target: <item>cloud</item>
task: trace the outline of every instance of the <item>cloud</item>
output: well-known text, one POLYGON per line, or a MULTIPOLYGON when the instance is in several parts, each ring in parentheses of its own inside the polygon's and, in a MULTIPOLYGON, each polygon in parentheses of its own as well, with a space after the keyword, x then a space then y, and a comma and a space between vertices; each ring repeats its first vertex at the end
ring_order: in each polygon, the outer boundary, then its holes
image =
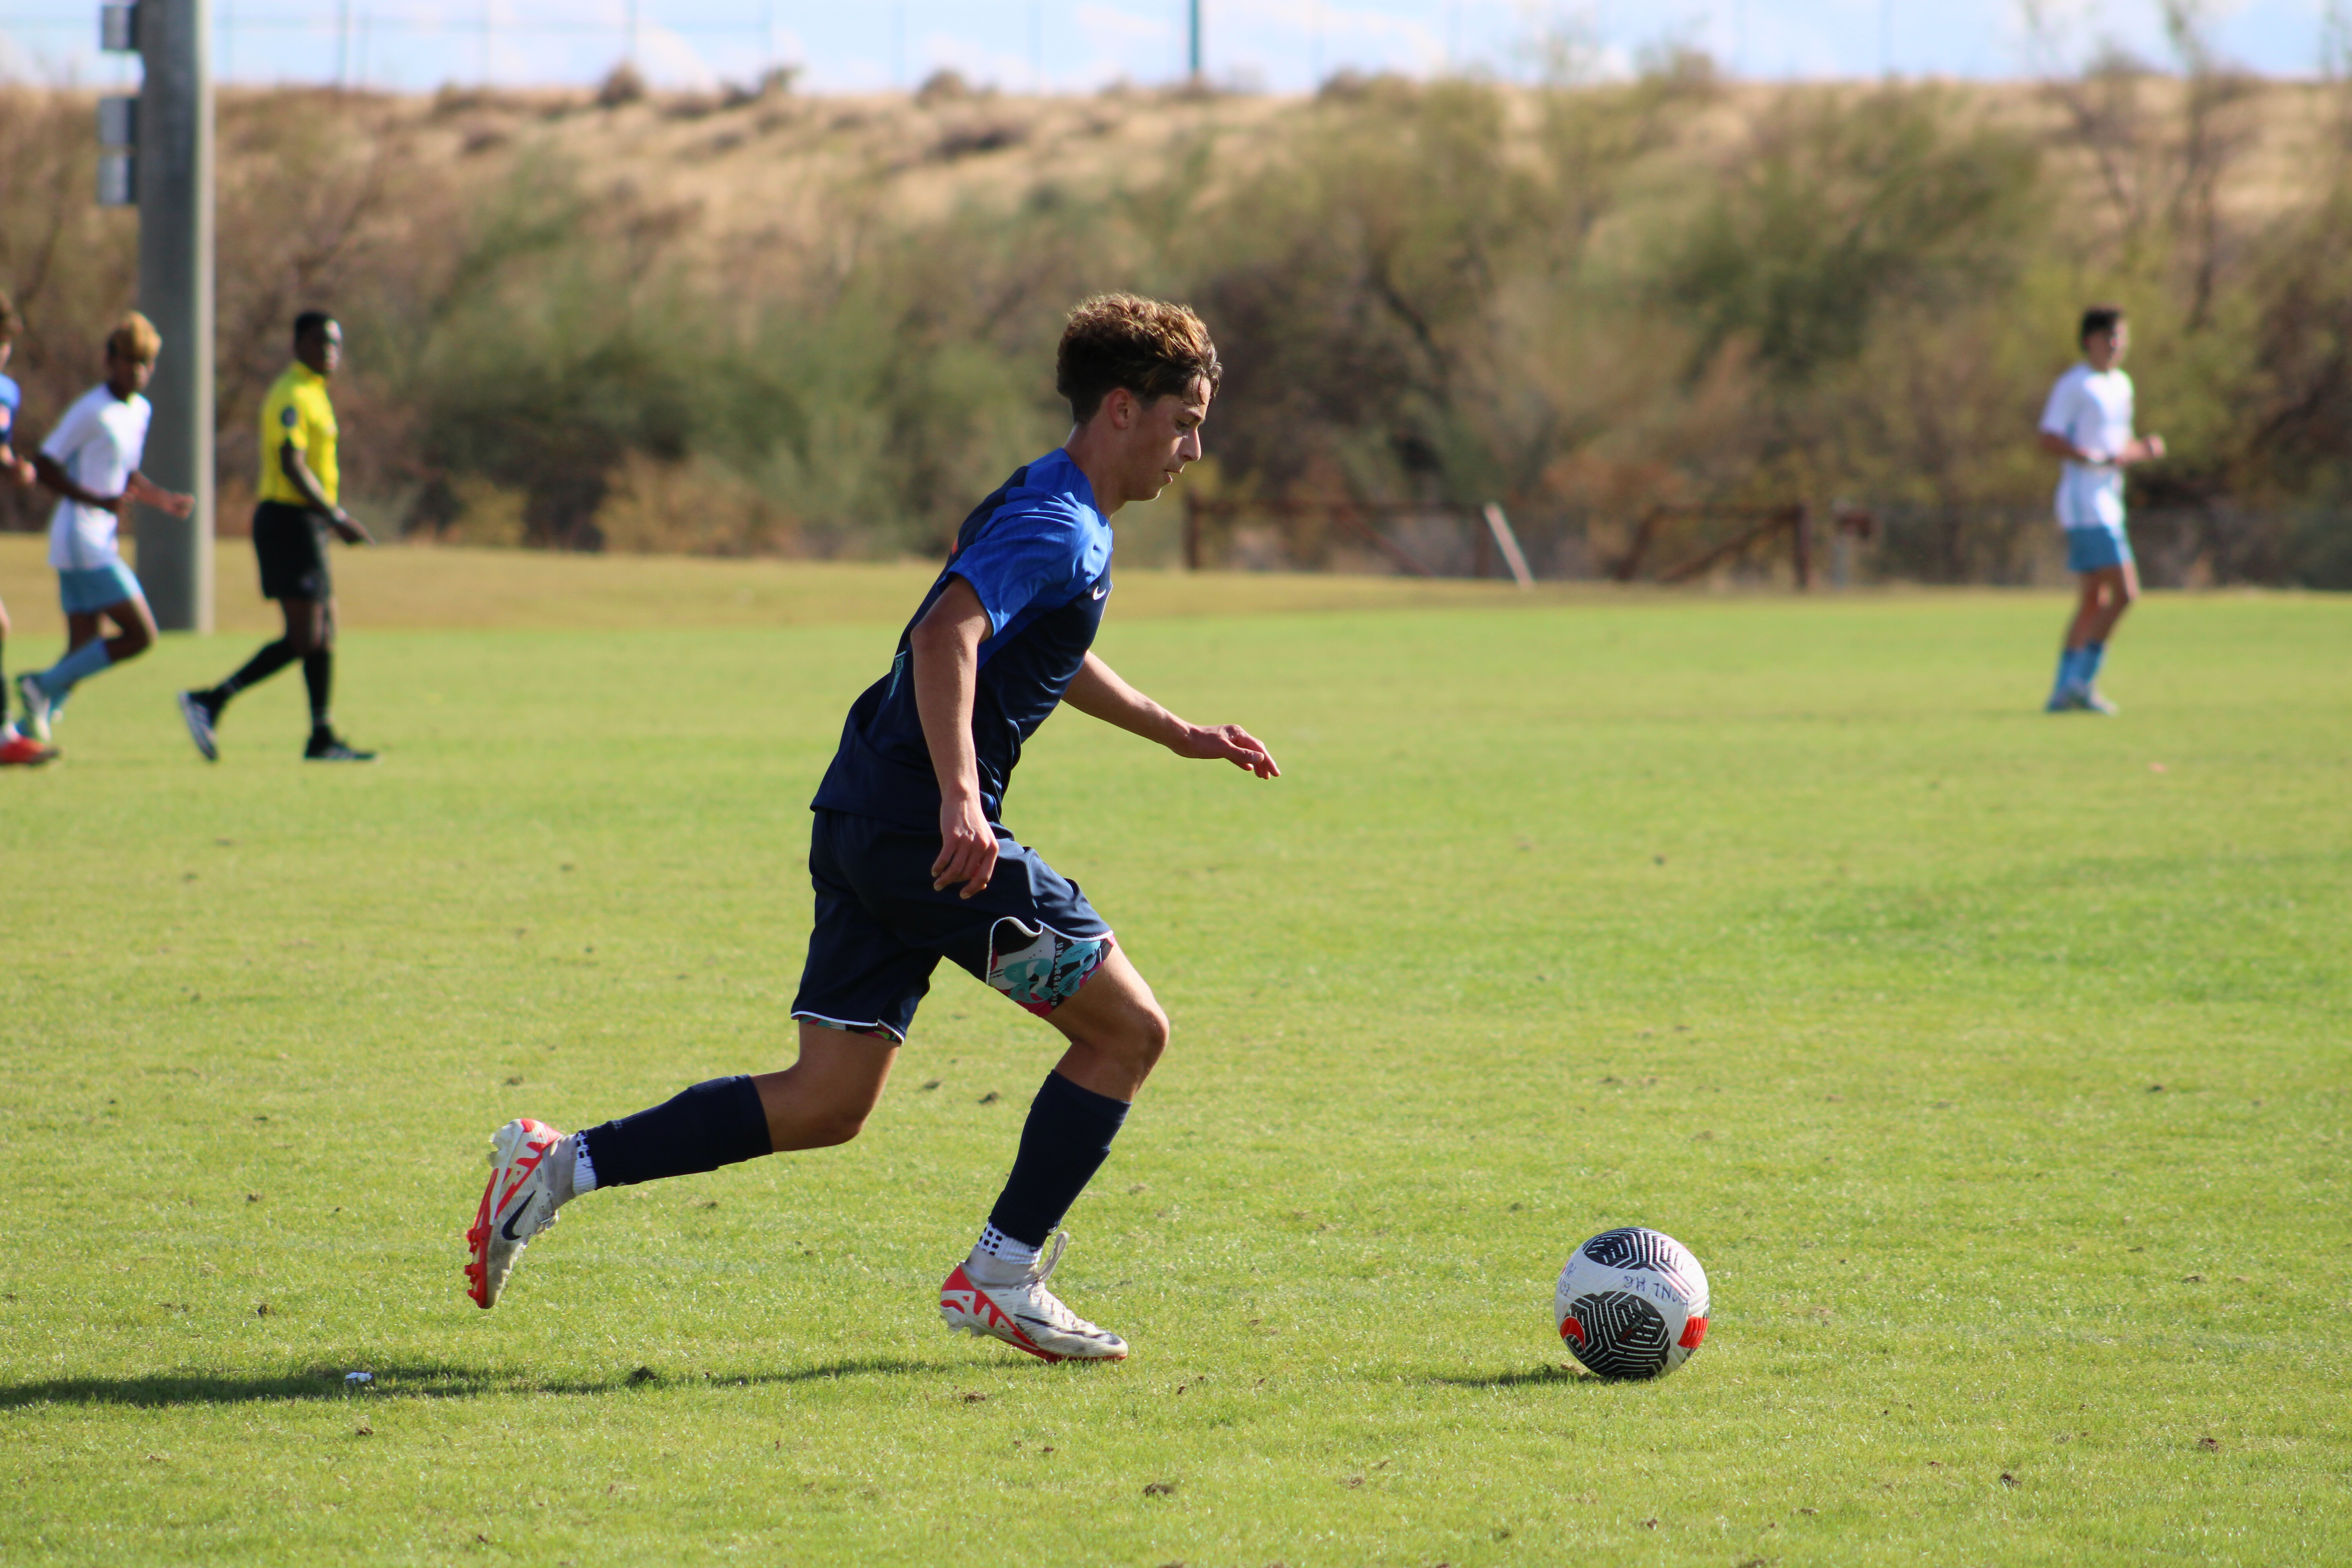
POLYGON ((667 27, 646 25, 641 20, 638 30, 637 66, 648 80, 664 86, 702 90, 718 86, 719 76, 696 46, 667 27))
POLYGON ((1175 39, 1179 31, 1171 20, 1139 15, 1113 5, 1087 2, 1075 6, 1074 20, 1077 30, 1091 40, 1167 43, 1175 39))

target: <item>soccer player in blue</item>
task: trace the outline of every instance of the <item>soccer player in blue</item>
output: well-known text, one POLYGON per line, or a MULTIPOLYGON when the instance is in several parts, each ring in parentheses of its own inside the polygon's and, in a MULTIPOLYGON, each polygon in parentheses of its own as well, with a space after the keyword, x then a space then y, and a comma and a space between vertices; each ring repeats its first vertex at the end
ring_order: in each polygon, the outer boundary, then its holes
POLYGON ((1056 384, 1076 421, 1066 446, 1020 468, 963 522, 948 562, 899 639, 890 670, 855 702, 814 801, 810 860, 816 892, 814 925, 798 997, 799 1060, 787 1071, 706 1081, 650 1110, 569 1134, 529 1118, 509 1122, 492 1140, 490 1177, 469 1234, 468 1293, 483 1308, 494 1306, 523 1247, 578 1194, 853 1140, 876 1105, 937 963, 944 957, 1055 1026, 1067 1046, 1031 1106, 1012 1171, 971 1253, 942 1283, 940 1311, 950 1329, 992 1336, 1045 1361, 1124 1359, 1126 1342, 1076 1316, 1046 1288, 1064 1245, 1060 1221, 1096 1172, 1168 1039, 1168 1018, 1085 895, 1001 824, 1001 805, 1024 743, 1061 702, 1195 759, 1223 760, 1264 780, 1279 776, 1268 749, 1239 727, 1189 724, 1131 689, 1090 651, 1111 588, 1112 517, 1126 502, 1153 499, 1202 449, 1200 431, 1222 371, 1207 331, 1189 309, 1115 294, 1080 303, 1060 340, 1056 384))
MULTIPOLYGON (((12 356, 16 321, 12 303, 5 293, 0 293, 0 483, 28 489, 36 480, 35 465, 15 453, 13 440, 15 421, 21 409, 21 394, 17 384, 5 373, 12 356)), ((5 672, 0 672, 0 765, 36 765, 55 759, 57 750, 31 737, 20 734, 5 714, 5 672)), ((0 605, 0 652, 11 627, 4 603, 0 605)))
POLYGON ((2126 531, 2124 468, 2132 464, 2163 458, 2166 449, 2161 436, 2134 438, 2135 391, 2129 376, 2120 368, 2130 342, 2123 310, 2113 306, 2093 306, 2082 314, 2079 335, 2084 359, 2059 377, 2047 400, 2038 433, 2041 447, 2064 461, 2053 504, 2067 542, 2069 570, 2078 574, 2080 597, 2067 632, 2046 711, 2116 713, 2116 708, 2095 687, 2109 636, 2139 594, 2139 581, 2126 531))

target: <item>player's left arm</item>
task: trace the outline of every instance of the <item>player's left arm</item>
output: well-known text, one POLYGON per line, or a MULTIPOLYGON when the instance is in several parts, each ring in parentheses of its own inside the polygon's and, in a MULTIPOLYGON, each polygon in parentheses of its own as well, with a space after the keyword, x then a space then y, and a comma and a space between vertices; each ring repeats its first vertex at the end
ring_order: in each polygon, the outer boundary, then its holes
POLYGON ((1265 745, 1237 725, 1201 726, 1187 722, 1132 688, 1096 655, 1088 651, 1080 670, 1066 690, 1064 700, 1080 711, 1165 746, 1179 756, 1205 760, 1223 759, 1264 780, 1280 776, 1280 770, 1265 745))
POLYGON ((194 497, 191 494, 171 491, 154 484, 142 472, 135 470, 130 475, 124 493, 130 500, 163 511, 176 518, 185 518, 192 512, 194 497))
POLYGON ((373 542, 373 537, 356 519, 325 496, 324 488, 308 464, 302 448, 289 438, 281 442, 278 448, 281 471, 314 509, 327 516, 330 526, 346 544, 363 544, 373 542))

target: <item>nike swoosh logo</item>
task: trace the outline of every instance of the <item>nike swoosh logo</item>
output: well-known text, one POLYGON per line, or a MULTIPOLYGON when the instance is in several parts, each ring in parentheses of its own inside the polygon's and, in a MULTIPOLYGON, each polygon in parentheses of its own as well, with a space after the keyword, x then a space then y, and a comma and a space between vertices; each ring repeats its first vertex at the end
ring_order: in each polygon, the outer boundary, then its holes
POLYGON ((1106 597, 1109 590, 1107 584, 1094 588, 1090 596, 1093 600, 1099 601, 1106 597))
POLYGON ((508 1241, 520 1243, 525 1241, 526 1237, 517 1233, 517 1226, 530 1212, 531 1203, 526 1200, 509 1218, 500 1227, 500 1235, 508 1241))

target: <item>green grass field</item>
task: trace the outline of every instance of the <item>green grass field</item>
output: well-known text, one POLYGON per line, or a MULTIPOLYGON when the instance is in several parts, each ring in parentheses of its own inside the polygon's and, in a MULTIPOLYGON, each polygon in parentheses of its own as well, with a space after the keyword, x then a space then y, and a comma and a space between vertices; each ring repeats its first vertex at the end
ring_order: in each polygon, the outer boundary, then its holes
POLYGON ((2323 1563, 2352 1561, 2352 1150, 2347 1143, 2352 919, 2352 602, 2280 596, 2155 597, 2134 615, 2108 674, 2120 721, 2039 715, 2061 604, 2050 596, 1592 599, 1519 607, 1499 594, 1456 606, 1143 618, 1114 609, 1101 651, 1180 712, 1252 726, 1288 771, 1264 785, 1062 714, 1042 732, 1011 795, 1007 820, 1088 889, 1171 1012, 1177 1041, 1072 1228, 1066 1295, 1138 1347, 1124 1366, 1053 1369, 940 1330, 930 1293, 985 1214, 1052 1047, 1046 1028, 945 970, 866 1136, 851 1147, 585 1198, 531 1251, 495 1314, 465 1300, 459 1269, 488 1132, 517 1112, 579 1126, 719 1074, 782 1066, 808 914, 804 805, 852 694, 886 666, 892 625, 351 632, 338 715, 382 767, 306 770, 292 675, 233 710, 218 767, 194 758, 167 698, 242 658, 248 638, 179 639, 76 694, 58 767, 0 777, 10 890, 1 997, 0 1557, 11 1562, 1325 1564, 2323 1563), (1549 1316, 1552 1277, 1578 1240, 1627 1221, 1675 1233, 1707 1264, 1716 1306, 1703 1352, 1663 1384, 1616 1386, 1566 1373, 1549 1316))

